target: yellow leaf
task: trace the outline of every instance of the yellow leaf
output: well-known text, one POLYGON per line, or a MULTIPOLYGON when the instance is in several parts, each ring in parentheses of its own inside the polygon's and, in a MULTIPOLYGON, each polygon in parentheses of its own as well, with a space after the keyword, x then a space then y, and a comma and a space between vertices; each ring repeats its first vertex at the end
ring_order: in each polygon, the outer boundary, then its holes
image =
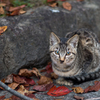
POLYGON ((19 12, 19 14, 23 14, 27 12, 22 9, 20 9, 19 12))
POLYGON ((80 87, 73 87, 72 90, 76 93, 83 93, 85 91, 80 87))
POLYGON ((5 6, 7 5, 4 3, 0 3, 0 7, 5 6))
POLYGON ((72 8, 71 4, 67 2, 63 2, 62 6, 63 4, 63 8, 68 9, 66 10, 71 10, 72 8))
POLYGON ((3 8, 4 7, 0 7, 0 14, 4 14, 5 12, 3 8))
POLYGON ((23 85, 20 85, 20 87, 17 92, 21 93, 21 94, 25 95, 25 93, 30 94, 31 93, 35 93, 37 91, 29 91, 25 89, 23 85))
POLYGON ((13 89, 16 89, 14 88, 18 87, 19 84, 14 82, 8 85, 8 86, 13 89))
POLYGON ((4 26, 0 27, 0 36, 1 34, 1 33, 5 32, 7 30, 7 26, 4 26))

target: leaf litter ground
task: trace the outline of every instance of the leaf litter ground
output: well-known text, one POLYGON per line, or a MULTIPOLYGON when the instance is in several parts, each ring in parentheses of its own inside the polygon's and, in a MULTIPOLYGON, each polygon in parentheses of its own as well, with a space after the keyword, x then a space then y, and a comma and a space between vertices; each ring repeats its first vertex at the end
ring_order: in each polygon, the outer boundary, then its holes
MULTIPOLYGON (((73 98, 75 97, 74 96, 86 97, 85 98, 85 100, 87 99, 100 97, 99 94, 100 96, 100 89, 98 92, 99 85, 100 82, 98 82, 97 80, 99 80, 100 81, 100 80, 100 79, 97 79, 93 81, 86 82, 78 85, 74 85, 74 87, 71 87, 65 86, 65 87, 70 89, 71 90, 73 88, 75 89, 73 90, 77 92, 75 93, 76 92, 71 92, 67 91, 67 92, 68 94, 65 93, 65 95, 63 96, 59 96, 63 94, 64 94, 62 91, 66 91, 67 90, 63 90, 64 88, 60 91, 59 90, 58 94, 55 94, 59 89, 61 86, 62 85, 58 85, 55 83, 55 79, 53 79, 53 84, 52 81, 52 80, 46 78, 46 76, 50 77, 54 77, 56 78, 58 77, 54 75, 54 74, 50 76, 50 73, 53 71, 50 69, 50 65, 44 69, 40 69, 33 68, 37 72, 31 71, 33 70, 29 71, 28 72, 28 68, 27 71, 25 68, 25 71, 28 73, 24 74, 23 75, 24 71, 24 70, 20 70, 19 74, 22 75, 21 77, 17 75, 12 74, 14 75, 13 76, 14 82, 12 82, 12 75, 9 75, 9 77, 6 77, 5 80, 1 80, 6 83, 11 85, 7 85, 13 88, 14 89, 20 84, 21 89, 16 90, 20 92, 20 90, 27 96, 33 97, 34 95, 31 93, 34 93, 34 90, 36 90, 39 92, 35 93, 35 96, 37 98, 40 100, 77 100, 73 98), (83 91, 84 89, 88 91, 94 90, 92 91, 97 91, 97 92, 93 92, 83 93, 83 91), (33 80, 30 79, 29 77, 32 76, 33 74, 34 73, 37 75, 32 77, 33 80), (97 88, 93 88, 91 89, 92 86, 96 86, 97 84, 97 88), (34 86, 35 83, 40 85, 40 87, 37 85, 34 86), (51 87, 55 88, 55 90, 52 89, 50 90, 51 87), (47 84, 47 82, 51 82, 52 83, 47 84), (48 93, 50 91, 52 90, 54 90, 50 93, 48 93), (25 77, 24 76, 30 76, 27 78, 25 77), (28 86, 28 85, 34 85, 29 87, 28 86), (81 87, 83 89, 81 89, 77 87, 81 87), (26 87, 27 85, 27 88, 24 89, 24 87, 26 87), (42 72, 42 76, 40 75, 42 72), (48 96, 47 93, 50 94, 48 96), (39 74, 38 69, 40 72, 39 74), (81 94, 78 94, 76 93, 80 93, 81 94), (87 89, 91 88, 90 89, 90 90, 87 89), (29 91, 26 90, 29 89, 29 91), (47 73, 44 72, 46 71, 47 73), (15 87, 12 86, 14 85, 15 87), (58 89, 56 88, 59 87, 58 89), (56 92, 54 91, 57 90, 56 92), (29 93, 27 94, 24 93, 29 93), (9 78, 10 76, 10 80, 9 78), (40 80, 39 78, 40 76, 40 80), (33 87, 34 89, 33 91, 33 87), (42 80, 44 81, 41 81, 42 80), (24 85, 21 85, 22 84, 24 85), (47 85, 44 85, 45 84, 47 85), (52 96, 49 96, 50 95, 52 96)), ((0 90, 0 96, 5 96, 7 98, 9 98, 13 95, 8 92, 4 90, 0 90)), ((13 98, 15 98, 14 95, 13 98)), ((63 85, 62 87, 64 87, 63 85)), ((0 97, 2 98, 4 97, 0 97)))

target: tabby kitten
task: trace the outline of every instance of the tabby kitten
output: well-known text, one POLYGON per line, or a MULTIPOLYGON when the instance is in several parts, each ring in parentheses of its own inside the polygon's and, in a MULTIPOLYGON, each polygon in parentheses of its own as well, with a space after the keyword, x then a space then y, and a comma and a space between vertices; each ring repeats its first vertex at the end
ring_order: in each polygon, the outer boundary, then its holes
POLYGON ((86 31, 78 31, 76 32, 68 33, 65 38, 60 38, 52 32, 50 36, 50 50, 51 54, 50 54, 52 62, 52 66, 53 70, 56 74, 60 76, 60 78, 56 81, 58 84, 67 85, 73 85, 74 82, 79 82, 86 81, 86 80, 98 78, 100 73, 99 71, 100 67, 99 60, 100 62, 100 46, 98 42, 96 40, 94 36, 90 33, 86 31))

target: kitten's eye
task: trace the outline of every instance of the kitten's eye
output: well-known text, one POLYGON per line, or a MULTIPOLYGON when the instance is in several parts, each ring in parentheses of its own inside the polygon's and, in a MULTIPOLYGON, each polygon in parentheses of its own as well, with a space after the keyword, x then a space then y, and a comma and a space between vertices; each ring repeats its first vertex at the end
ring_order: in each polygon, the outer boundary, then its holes
POLYGON ((55 54, 59 54, 59 51, 55 51, 55 54))
POLYGON ((67 55, 70 55, 72 53, 68 52, 67 51, 67 55))

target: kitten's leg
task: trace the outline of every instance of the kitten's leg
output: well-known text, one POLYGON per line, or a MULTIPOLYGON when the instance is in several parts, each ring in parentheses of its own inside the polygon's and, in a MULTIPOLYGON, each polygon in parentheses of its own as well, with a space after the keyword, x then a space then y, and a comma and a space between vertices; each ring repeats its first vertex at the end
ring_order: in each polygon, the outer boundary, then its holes
POLYGON ((64 78, 60 78, 56 80, 56 83, 62 85, 66 85, 70 86, 73 85, 73 82, 69 80, 65 80, 64 78))

